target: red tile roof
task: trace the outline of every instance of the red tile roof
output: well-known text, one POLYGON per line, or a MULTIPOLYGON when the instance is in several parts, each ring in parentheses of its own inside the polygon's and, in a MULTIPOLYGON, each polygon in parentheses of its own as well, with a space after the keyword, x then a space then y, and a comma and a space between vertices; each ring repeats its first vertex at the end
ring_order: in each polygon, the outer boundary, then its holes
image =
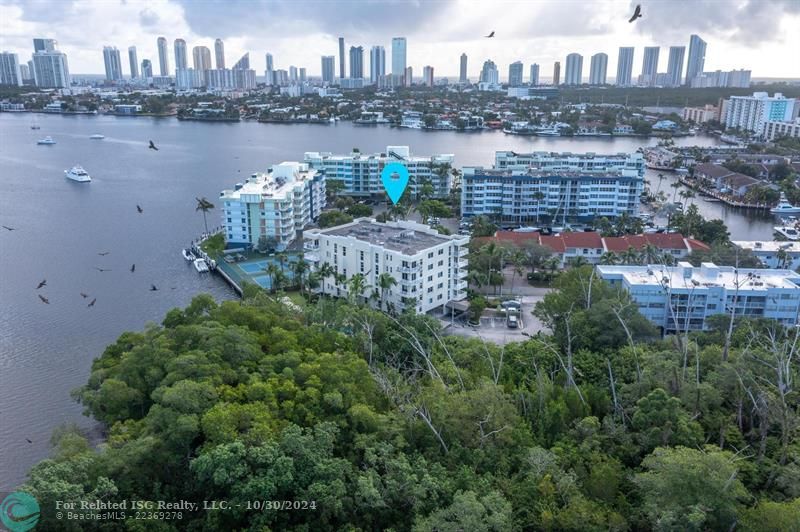
POLYGON ((599 249, 603 248, 602 238, 598 232, 566 232, 561 234, 556 238, 562 238, 565 248, 592 248, 599 249))
POLYGON ((540 244, 548 247, 554 251, 560 253, 566 252, 566 247, 563 240, 558 236, 542 235, 540 238, 540 244))

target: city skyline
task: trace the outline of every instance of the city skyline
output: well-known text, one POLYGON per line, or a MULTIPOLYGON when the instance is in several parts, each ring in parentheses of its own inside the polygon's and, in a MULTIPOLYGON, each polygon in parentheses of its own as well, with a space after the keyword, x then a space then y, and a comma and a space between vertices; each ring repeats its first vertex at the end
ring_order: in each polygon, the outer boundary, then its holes
MULTIPOLYGON (((672 46, 689 46, 689 35, 697 32, 708 45, 704 71, 752 69, 754 77, 800 77, 800 68, 786 60, 785 50, 800 47, 800 37, 789 31, 792 23, 800 24, 800 7, 790 2, 774 0, 768 21, 752 1, 722 6, 719 2, 676 3, 673 9, 661 4, 649 5, 644 18, 632 25, 611 15, 625 13, 630 2, 616 2, 600 6, 574 6, 567 18, 557 3, 516 4, 525 15, 509 21, 496 21, 484 7, 471 4, 468 16, 451 16, 463 1, 408 3, 396 20, 385 17, 374 28, 368 23, 381 17, 397 2, 362 5, 338 5, 337 12, 345 11, 353 15, 337 29, 330 20, 331 8, 326 7, 312 13, 282 1, 262 2, 276 11, 268 21, 252 7, 254 2, 232 2, 223 8, 216 4, 188 4, 179 0, 163 0, 156 5, 137 0, 113 5, 102 3, 76 3, 66 10, 46 9, 48 2, 24 4, 11 0, 0 0, 0 16, 4 21, 4 30, 0 38, 0 48, 27 57, 34 36, 59 40, 59 49, 69 56, 70 70, 77 74, 104 74, 102 47, 108 45, 123 50, 135 45, 140 60, 148 59, 160 70, 161 63, 156 45, 159 36, 166 37, 169 74, 174 75, 172 44, 176 38, 186 40, 187 47, 204 46, 213 51, 216 38, 225 42, 225 57, 239 57, 248 52, 263 59, 252 66, 260 75, 264 72, 263 56, 270 52, 275 59, 275 68, 287 69, 290 65, 305 66, 311 76, 320 77, 320 56, 338 55, 338 37, 343 37, 348 46, 362 46, 366 51, 377 45, 390 50, 392 37, 407 38, 407 65, 419 71, 425 66, 432 66, 440 77, 459 78, 459 57, 465 52, 470 59, 468 77, 476 78, 484 61, 492 59, 504 75, 509 64, 522 60, 524 65, 564 63, 569 52, 588 58, 597 53, 609 54, 608 75, 616 74, 617 47, 635 46, 634 65, 641 65, 645 45, 665 48, 659 57, 658 72, 667 72, 667 50, 672 46), (70 20, 89 26, 96 19, 92 42, 78 32, 52 32, 52 19, 58 15, 61 27, 70 26, 70 20), (292 28, 299 31, 256 31, 255 22, 292 28), (663 14, 675 23, 660 28, 655 19, 663 14), (497 32, 495 39, 480 39, 489 25, 497 32), (715 17, 714 25, 703 19, 702 13, 715 17), (429 31, 438 21, 443 24, 441 31, 429 31), (575 14, 576 10, 587 16, 585 21, 575 14), (417 21, 404 27, 399 23, 417 21), (121 26, 117 20, 131 23, 121 26)), ((544 68, 543 79, 550 76, 544 68)))

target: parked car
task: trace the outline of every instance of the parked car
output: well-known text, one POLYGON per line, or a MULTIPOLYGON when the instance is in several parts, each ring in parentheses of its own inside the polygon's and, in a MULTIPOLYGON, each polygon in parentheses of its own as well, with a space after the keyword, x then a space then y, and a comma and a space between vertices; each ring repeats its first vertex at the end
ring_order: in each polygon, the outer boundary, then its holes
POLYGON ((509 328, 517 328, 518 326, 518 319, 516 315, 509 315, 506 321, 508 329, 509 328))

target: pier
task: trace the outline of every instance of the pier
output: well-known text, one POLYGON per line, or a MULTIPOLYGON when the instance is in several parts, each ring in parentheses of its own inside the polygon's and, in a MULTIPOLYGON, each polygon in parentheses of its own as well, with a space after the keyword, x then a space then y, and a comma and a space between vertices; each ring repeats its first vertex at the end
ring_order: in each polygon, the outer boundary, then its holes
POLYGON ((697 180, 688 178, 687 176, 679 176, 679 182, 690 189, 698 191, 700 194, 717 199, 729 206, 738 208, 758 210, 768 210, 773 206, 765 203, 750 203, 737 200, 732 198, 728 195, 701 185, 697 180))

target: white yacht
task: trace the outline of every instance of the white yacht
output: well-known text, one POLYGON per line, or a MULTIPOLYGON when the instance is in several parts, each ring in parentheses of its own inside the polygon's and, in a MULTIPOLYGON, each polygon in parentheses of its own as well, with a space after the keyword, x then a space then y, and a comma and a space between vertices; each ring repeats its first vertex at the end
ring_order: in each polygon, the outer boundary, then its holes
POLYGON ((779 240, 783 240, 796 241, 800 238, 800 233, 794 227, 788 226, 777 226, 773 228, 775 233, 779 240))
POLYGON ((182 254, 185 260, 188 261, 193 262, 196 258, 192 252, 187 248, 186 248, 182 250, 182 254))
POLYGON ((199 258, 193 261, 193 263, 195 268, 198 272, 199 273, 208 272, 209 270, 208 264, 206 262, 203 258, 199 258))
POLYGON ((100 134, 91 134, 89 138, 93 140, 100 140, 105 138, 104 135, 100 134))
POLYGON ((56 144, 56 141, 50 136, 46 136, 46 137, 37 141, 37 144, 42 145, 51 145, 56 144))
POLYGON ((800 206, 795 206, 789 202, 782 192, 778 205, 770 210, 771 214, 785 215, 789 215, 800 214, 800 206))
POLYGON ((79 165, 75 165, 69 170, 65 170, 65 176, 69 179, 78 182, 90 182, 91 178, 89 174, 79 165))

